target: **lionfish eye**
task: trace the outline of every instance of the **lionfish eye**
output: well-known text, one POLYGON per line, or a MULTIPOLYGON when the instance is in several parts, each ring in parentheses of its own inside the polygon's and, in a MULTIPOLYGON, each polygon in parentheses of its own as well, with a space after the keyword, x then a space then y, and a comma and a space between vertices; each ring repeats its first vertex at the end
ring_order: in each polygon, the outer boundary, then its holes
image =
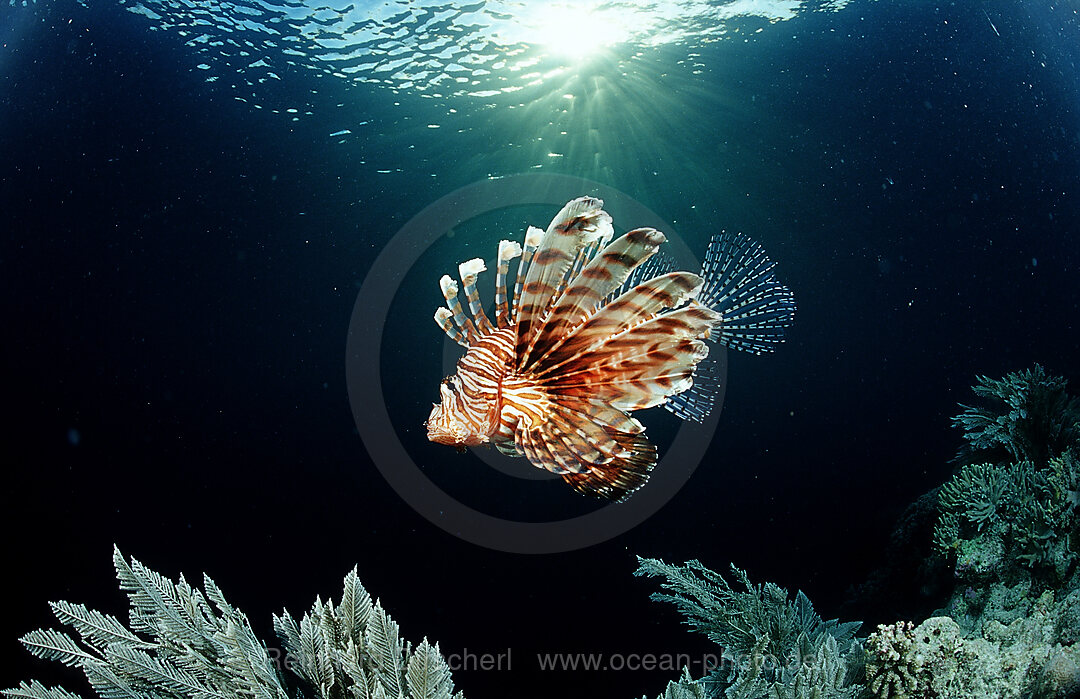
POLYGON ((457 388, 456 383, 454 380, 454 377, 447 377, 443 382, 450 390, 456 392, 457 388))

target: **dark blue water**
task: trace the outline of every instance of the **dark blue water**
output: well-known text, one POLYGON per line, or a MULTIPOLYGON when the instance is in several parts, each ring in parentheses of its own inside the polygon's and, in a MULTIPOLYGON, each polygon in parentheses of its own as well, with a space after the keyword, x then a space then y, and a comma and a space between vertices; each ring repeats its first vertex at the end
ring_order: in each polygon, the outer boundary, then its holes
MULTIPOLYGON (((836 12, 810 8, 786 20, 734 19, 725 34, 696 19, 690 36, 534 79, 496 69, 472 88, 433 85, 373 70, 352 81, 313 68, 329 48, 297 56, 261 46, 248 57, 201 51, 174 27, 107 2, 90 9, 63 1, 0 8, 0 247, 5 415, 0 446, 9 609, 5 617, 3 687, 33 676, 79 689, 81 680, 28 656, 15 638, 51 621, 46 601, 64 598, 118 614, 125 608, 110 566, 111 543, 168 576, 210 574, 269 642, 271 612, 306 610, 316 595, 334 596, 352 565, 412 640, 437 639, 445 652, 513 652, 511 671, 458 671, 454 680, 470 697, 551 694, 656 695, 675 672, 540 672, 537 652, 700 653, 709 647, 648 597, 654 586, 631 576, 637 555, 744 567, 755 578, 806 591, 822 614, 881 622, 924 613, 941 600, 919 598, 914 579, 895 578, 891 605, 859 600, 849 591, 880 565, 893 522, 908 504, 946 479, 960 436, 948 425, 977 373, 998 376, 1036 363, 1078 382, 1080 287, 1080 15, 1075 4, 854 2, 836 12), (672 502, 630 532, 582 551, 532 556, 495 552, 460 540, 421 517, 390 488, 373 464, 353 422, 345 378, 346 335, 357 294, 375 259, 404 223, 440 197, 475 181, 537 171, 584 177, 630 195, 666 220, 699 253, 717 229, 742 230, 764 244, 800 305, 788 342, 770 357, 731 356, 723 413, 705 460, 672 502), (510 84, 520 90, 473 95, 510 84)), ((411 269, 394 302, 384 341, 383 375, 397 436, 442 486, 474 507, 523 522, 570 516, 594 507, 556 481, 520 481, 425 441, 422 426, 442 375, 443 339, 429 317, 439 303, 437 275, 546 219, 534 210, 506 212, 495 231, 463 230, 411 269)), ((676 427, 660 414, 650 418, 661 443, 676 427)))

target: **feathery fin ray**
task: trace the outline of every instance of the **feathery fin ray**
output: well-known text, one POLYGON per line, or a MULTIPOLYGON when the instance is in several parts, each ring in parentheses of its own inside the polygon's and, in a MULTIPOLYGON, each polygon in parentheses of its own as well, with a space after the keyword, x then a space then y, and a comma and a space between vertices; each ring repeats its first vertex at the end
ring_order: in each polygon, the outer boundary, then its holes
POLYGON ((724 318, 713 339, 726 347, 756 354, 771 352, 783 341, 785 330, 792 325, 796 308, 792 292, 775 278, 773 271, 775 266, 760 245, 745 236, 725 232, 713 237, 708 248, 701 275, 708 280, 699 297, 700 302, 717 311, 724 318))

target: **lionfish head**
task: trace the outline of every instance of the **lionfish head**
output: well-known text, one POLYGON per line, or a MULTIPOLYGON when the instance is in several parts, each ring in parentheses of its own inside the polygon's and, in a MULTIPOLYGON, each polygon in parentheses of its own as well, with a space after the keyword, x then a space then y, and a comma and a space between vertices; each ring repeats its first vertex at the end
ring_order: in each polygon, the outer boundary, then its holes
POLYGON ((430 415, 425 424, 429 441, 441 444, 460 447, 481 445, 485 440, 467 425, 457 411, 457 393, 460 389, 459 379, 455 376, 451 376, 443 381, 440 385, 440 392, 441 402, 433 405, 430 415))

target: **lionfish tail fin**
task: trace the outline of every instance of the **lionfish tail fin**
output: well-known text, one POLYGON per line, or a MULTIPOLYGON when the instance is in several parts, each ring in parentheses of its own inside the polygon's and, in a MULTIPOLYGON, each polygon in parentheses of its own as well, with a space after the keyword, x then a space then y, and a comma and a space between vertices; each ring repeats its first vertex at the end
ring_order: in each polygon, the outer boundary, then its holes
POLYGON ((720 325, 712 332, 712 339, 727 347, 759 355, 773 351, 784 339, 785 330, 792 325, 796 308, 793 293, 773 276, 774 265, 761 246, 745 236, 726 232, 713 237, 707 251, 701 275, 706 282, 697 300, 717 312, 721 318, 720 325))
POLYGON ((615 458, 604 464, 592 464, 583 472, 562 474, 563 479, 580 493, 603 498, 617 502, 623 502, 647 482, 657 461, 657 449, 643 434, 635 434, 615 433, 613 436, 622 448, 625 455, 615 458))

